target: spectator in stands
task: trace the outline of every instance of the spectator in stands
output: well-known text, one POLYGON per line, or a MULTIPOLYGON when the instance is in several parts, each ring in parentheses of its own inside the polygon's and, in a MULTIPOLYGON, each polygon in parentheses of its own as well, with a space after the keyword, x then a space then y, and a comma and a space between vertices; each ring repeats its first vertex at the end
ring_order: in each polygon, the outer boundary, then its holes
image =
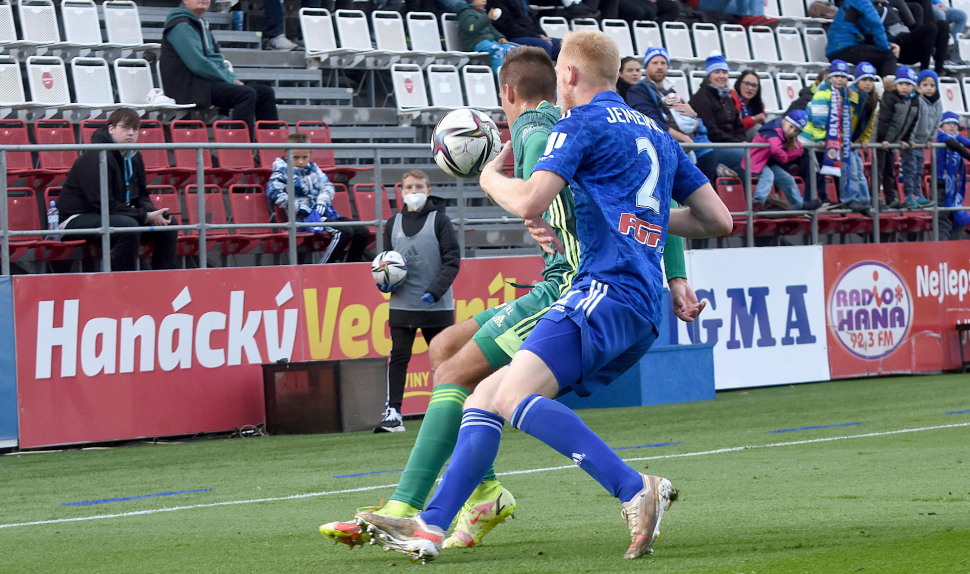
MULTIPOLYGON (((278 0, 263 0, 263 7, 265 18, 265 24, 262 37, 266 38, 265 47, 270 50, 285 51, 292 50, 298 46, 288 39, 285 34, 283 3, 278 0)), ((318 8, 321 2, 315 1, 316 6, 308 6, 318 8)))
MULTIPOLYGON (((144 165, 140 151, 107 151, 108 199, 109 226, 122 228, 151 227, 150 231, 112 234, 112 271, 135 271, 141 242, 152 243, 152 269, 174 269, 176 265, 178 232, 174 231, 155 230, 155 228, 179 223, 167 209, 156 209, 149 196, 144 165)), ((61 218, 61 227, 68 230, 101 227, 100 152, 96 150, 85 151, 75 162, 65 180, 56 202, 61 218)), ((135 144, 139 136, 140 118, 134 110, 121 107, 109 116, 106 127, 99 128, 92 136, 92 144, 135 144)), ((100 242, 99 236, 81 236, 90 242, 100 242)))
POLYGON ((454 324, 454 303, 451 286, 459 271, 461 255, 452 224, 446 214, 444 200, 430 195, 429 178, 422 170, 410 170, 403 175, 400 188, 407 208, 394 215, 384 228, 384 248, 400 252, 407 260, 408 272, 403 282, 394 286, 377 284, 380 291, 391 294, 388 321, 392 342, 387 371, 387 400, 383 419, 373 432, 399 432, 405 430, 400 412, 403 399, 407 369, 416 332, 420 328, 427 343, 448 326, 454 324))
POLYGON ((760 79, 753 70, 744 70, 736 81, 731 95, 735 106, 741 116, 743 125, 746 131, 746 141, 752 141, 757 134, 761 126, 766 120, 764 105, 760 93, 761 88, 760 79))
POLYGON ((490 15, 493 9, 498 9, 499 15, 494 21, 492 25, 513 44, 534 46, 544 49, 552 60, 557 60, 560 48, 560 40, 546 35, 540 26, 537 15, 529 9, 528 3, 521 0, 487 0, 487 7, 490 15))
POLYGON ((797 110, 782 118, 777 118, 765 124, 759 131, 753 143, 768 143, 770 147, 753 149, 751 153, 751 172, 760 174, 758 184, 753 195, 753 211, 762 211, 774 185, 779 187, 787 198, 792 210, 815 210, 822 206, 821 201, 814 199, 804 200, 793 177, 787 169, 795 164, 804 151, 798 139, 799 134, 806 126, 808 121, 807 114, 801 110, 797 110))
MULTIPOLYGON (((671 93, 676 94, 674 90, 665 88, 664 83, 669 69, 669 55, 665 47, 649 47, 644 58, 644 75, 640 82, 631 87, 627 93, 628 105, 653 120, 662 129, 666 130, 676 140, 683 143, 695 143, 695 135, 702 134, 704 142, 709 142, 706 128, 691 106, 678 97, 676 103, 668 104, 667 98, 671 93), (676 112, 685 117, 697 119, 697 130, 694 134, 681 131, 673 112, 676 112)), ((697 167, 712 181, 716 178, 717 161, 709 148, 698 148, 694 150, 697 167)))
MULTIPOLYGON (((944 143, 947 147, 936 149, 937 157, 937 176, 938 193, 942 193, 942 203, 944 207, 959 207, 963 205, 966 191, 966 171, 965 162, 970 161, 969 140, 958 133, 960 122, 958 114, 948 111, 943 114, 939 131, 936 139, 936 143, 944 143)), ((939 218, 939 240, 967 239, 966 227, 970 222, 970 214, 966 211, 956 211, 952 212, 941 212, 939 218)))
POLYGON ((920 208, 934 203, 921 194, 925 157, 923 149, 936 138, 943 112, 943 104, 938 91, 938 75, 931 70, 922 70, 918 76, 915 99, 918 101, 919 113, 912 135, 913 149, 904 149, 900 151, 900 162, 903 184, 903 207, 920 208))
POLYGON ((628 91, 633 86, 640 82, 642 75, 642 70, 639 59, 635 57, 629 56, 622 59, 616 86, 616 90, 622 98, 626 101, 628 91))
POLYGON ((620 0, 561 0, 565 10, 566 17, 570 19, 583 18, 608 19, 616 19, 618 15, 620 0))
POLYGON ((702 12, 713 12, 732 15, 739 17, 737 23, 744 27, 759 26, 767 26, 774 27, 779 24, 779 20, 764 16, 764 10, 768 0, 691 0, 691 6, 702 12))
POLYGON ((250 137, 255 138, 255 120, 278 120, 275 93, 271 87, 259 84, 245 85, 230 71, 203 17, 210 4, 210 0, 183 0, 183 4, 173 10, 167 17, 162 38, 159 67, 166 94, 180 104, 193 104, 203 109, 213 106, 220 108, 231 108, 231 119, 243 121, 248 125, 250 137))
POLYGON ((680 15, 680 4, 675 0, 619 0, 618 17, 628 22, 632 26, 635 21, 643 20, 654 21, 659 24, 670 21, 676 21, 680 15))
MULTIPOLYGON (((335 193, 335 187, 315 162, 310 161, 310 151, 306 149, 294 149, 292 153, 293 167, 295 212, 297 221, 341 221, 345 222, 353 220, 339 214, 332 204, 335 193)), ((321 226, 323 230, 331 235, 332 240, 322 258, 322 263, 335 262, 357 262, 366 260, 364 255, 371 236, 365 225, 335 228, 328 226, 321 226)), ((273 171, 266 189, 267 198, 270 204, 286 212, 288 207, 287 184, 287 162, 284 154, 273 162, 273 171)), ((308 133, 295 133, 288 136, 287 143, 304 144, 311 143, 308 133)))
POLYGON ((829 29, 826 55, 830 61, 840 60, 851 63, 869 62, 876 67, 881 76, 891 75, 895 73, 900 47, 890 41, 880 15, 874 5, 874 0, 844 0, 829 29))
MULTIPOLYGON (((878 79, 875 67, 867 62, 861 62, 854 70, 855 81, 848 87, 852 125, 851 140, 852 144, 869 143, 877 113, 879 97, 874 88, 878 79)), ((864 172, 864 160, 860 149, 852 149, 847 182, 839 198, 849 209, 871 217, 870 188, 864 172)), ((880 202, 880 211, 889 207, 880 202)))
POLYGON ((785 114, 786 115, 795 110, 805 110, 810 102, 819 86, 825 79, 828 73, 828 69, 824 69, 817 74, 814 82, 810 85, 803 87, 798 94, 798 98, 791 103, 785 114))
MULTIPOLYGON (((829 201, 825 188, 825 175, 837 177, 842 191, 848 183, 852 160, 851 148, 852 138, 852 125, 851 96, 846 84, 853 78, 847 62, 837 59, 831 63, 826 80, 820 85, 807 109, 809 123, 800 135, 806 141, 824 143, 824 154, 822 150, 815 151, 819 168, 816 174, 818 198, 824 203, 829 201)), ((806 162, 802 176, 808 181, 809 175, 808 165, 806 162)))
POLYGON ((911 65, 919 64, 921 69, 929 69, 932 56, 937 74, 944 74, 944 63, 948 58, 949 24, 941 21, 938 25, 932 10, 931 0, 920 0, 916 2, 908 2, 904 0, 874 0, 874 6, 882 19, 890 41, 900 45, 899 63, 911 65))
POLYGON ((494 8, 485 13, 486 0, 472 0, 471 4, 464 2, 458 2, 454 8, 458 18, 459 35, 464 52, 487 52, 490 56, 492 69, 496 76, 507 52, 516 46, 510 43, 505 36, 496 29, 492 23, 501 16, 501 10, 494 8))
POLYGON ((957 65, 965 64, 960 56, 959 48, 958 37, 965 27, 967 20, 967 15, 965 11, 957 8, 952 8, 941 0, 932 0, 932 10, 935 17, 938 22, 944 22, 951 36, 952 42, 951 48, 949 54, 948 62, 957 65))
MULTIPOLYGON (((702 120, 707 129, 710 141, 716 143, 746 143, 744 126, 731 94, 732 90, 728 83, 728 66, 724 57, 718 52, 713 52, 705 61, 706 76, 698 90, 690 100, 690 106, 702 120)), ((742 174, 741 161, 744 156, 744 148, 717 148, 713 151, 718 164, 722 164, 727 170, 718 165, 717 170, 719 176, 735 177, 742 174)))
POLYGON ((920 106, 916 91, 917 76, 913 70, 906 66, 901 66, 897 69, 893 89, 887 88, 883 96, 876 131, 876 141, 882 142, 882 148, 877 151, 878 165, 883 193, 891 209, 904 207, 903 202, 897 199, 896 152, 887 148, 891 143, 899 143, 902 149, 908 149, 913 141, 913 133, 919 116, 920 106))

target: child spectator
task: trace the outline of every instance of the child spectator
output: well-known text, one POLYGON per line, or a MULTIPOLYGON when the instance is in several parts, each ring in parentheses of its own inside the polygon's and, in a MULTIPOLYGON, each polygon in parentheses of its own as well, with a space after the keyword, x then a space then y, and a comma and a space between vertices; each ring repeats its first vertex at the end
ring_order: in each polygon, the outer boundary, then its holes
MULTIPOLYGON (((875 121, 879 98, 874 89, 877 78, 875 66, 868 62, 861 62, 855 69, 855 82, 849 86, 849 97, 852 120, 851 143, 867 143, 870 139, 875 121)), ((849 180, 839 199, 850 209, 871 217, 869 183, 865 176, 863 157, 860 149, 851 149, 852 158, 849 168, 849 180)), ((884 210, 889 207, 881 203, 880 210, 884 210)))
MULTIPOLYGON (((295 213, 297 221, 353 221, 347 217, 341 216, 332 205, 335 192, 334 186, 315 162, 310 161, 310 151, 306 149, 294 149, 292 152, 293 164, 295 213)), ((332 240, 322 258, 323 263, 343 261, 345 256, 348 262, 364 261, 364 254, 370 239, 370 234, 365 226, 344 226, 339 228, 323 227, 325 231, 331 235, 332 240)), ((286 211, 288 207, 287 187, 287 163, 285 156, 276 159, 272 167, 273 171, 266 189, 267 198, 270 204, 286 211)), ((310 139, 306 133, 295 133, 288 136, 287 143, 310 144, 310 139)))
POLYGON ((491 59, 491 66, 496 76, 507 52, 517 45, 512 44, 493 26, 492 21, 498 19, 502 14, 501 9, 493 8, 486 13, 484 9, 487 0, 471 0, 471 4, 464 2, 459 2, 455 5, 454 10, 458 17, 459 37, 461 41, 463 50, 469 52, 488 52, 491 59))
POLYGON ((758 212, 764 209, 765 201, 771 192, 773 185, 777 185, 785 194, 792 208, 796 210, 816 210, 823 204, 817 199, 804 200, 793 177, 788 171, 788 167, 799 159, 804 151, 797 137, 808 123, 807 113, 801 110, 797 110, 782 118, 777 118, 765 124, 759 131, 752 143, 768 143, 770 147, 753 149, 751 153, 752 173, 760 173, 759 181, 753 195, 753 209, 758 212))
POLYGON ((387 371, 387 396, 383 420, 373 432, 399 432, 405 430, 401 413, 407 370, 417 329, 421 329, 424 339, 430 344, 432 338, 454 322, 454 304, 451 286, 459 270, 460 250, 451 221, 445 213, 444 200, 430 195, 429 178, 422 170, 410 170, 402 176, 401 190, 406 208, 392 217, 384 228, 384 244, 386 249, 397 251, 405 258, 408 268, 407 276, 402 283, 394 286, 377 285, 381 291, 391 293, 388 322, 390 329, 392 344, 387 371))
MULTIPOLYGON (((670 91, 664 97, 664 102, 669 113, 676 124, 677 130, 690 136, 694 143, 711 143, 705 126, 702 120, 696 116, 692 117, 678 111, 678 104, 684 103, 682 98, 675 91, 670 91)), ((696 166, 698 163, 699 159, 709 154, 712 150, 711 148, 703 147, 693 149, 688 152, 688 156, 696 166)))
POLYGON ((880 179, 885 197, 889 207, 895 209, 905 206, 897 197, 897 181, 895 173, 896 161, 895 151, 887 149, 890 143, 899 143, 903 150, 909 149, 913 141, 913 134, 920 112, 920 105, 915 91, 917 80, 915 72, 907 66, 900 66, 896 73, 894 89, 887 89, 883 96, 877 127, 876 141, 882 142, 882 149, 877 150, 878 166, 881 171, 880 179))
MULTIPOLYGON (((936 139, 936 143, 945 143, 946 147, 937 149, 937 178, 938 192, 943 192, 943 207, 958 207, 963 206, 966 186, 966 175, 965 160, 970 161, 970 140, 958 134, 959 116, 953 112, 944 112, 936 139)), ((940 212, 939 223, 939 240, 966 239, 964 228, 970 223, 970 214, 966 211, 940 212)))
POLYGON ((913 138, 914 149, 900 150, 900 161, 903 184, 903 206, 909 208, 920 208, 934 203, 922 196, 921 189, 925 156, 921 148, 935 139, 943 112, 943 104, 938 92, 938 75, 931 70, 920 71, 916 90, 918 94, 915 99, 919 102, 919 116, 913 131, 913 138))
MULTIPOLYGON (((837 198, 827 198, 825 190, 825 176, 829 175, 839 178, 840 188, 844 189, 847 184, 852 161, 851 146, 852 139, 850 93, 847 87, 847 82, 853 78, 847 62, 837 59, 832 61, 826 79, 820 84, 807 109, 809 122, 799 136, 810 142, 824 142, 824 150, 816 150, 819 166, 817 174, 817 188, 818 198, 824 203, 837 198)), ((803 175, 808 182, 808 163, 805 161, 803 175)))

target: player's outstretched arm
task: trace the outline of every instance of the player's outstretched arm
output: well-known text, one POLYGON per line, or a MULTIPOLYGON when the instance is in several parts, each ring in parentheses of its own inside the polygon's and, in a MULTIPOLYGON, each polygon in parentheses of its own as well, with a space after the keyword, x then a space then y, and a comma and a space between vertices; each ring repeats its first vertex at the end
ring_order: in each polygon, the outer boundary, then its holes
POLYGON ((549 171, 534 171, 529 180, 525 180, 505 177, 502 171, 506 157, 512 150, 511 142, 507 142, 498 156, 486 166, 480 177, 479 183, 490 199, 505 209, 511 214, 524 219, 532 219, 540 217, 567 183, 561 176, 549 171))
POLYGON ((729 211, 717 195, 710 183, 706 183, 691 194, 684 203, 685 209, 671 209, 670 214, 668 232, 685 238, 700 238, 725 236, 733 230, 733 220, 729 211))

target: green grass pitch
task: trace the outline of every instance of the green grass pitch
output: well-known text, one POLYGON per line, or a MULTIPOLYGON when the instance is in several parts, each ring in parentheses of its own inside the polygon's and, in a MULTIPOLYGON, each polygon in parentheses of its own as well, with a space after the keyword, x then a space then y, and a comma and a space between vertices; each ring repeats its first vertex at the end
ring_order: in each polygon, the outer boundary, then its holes
POLYGON ((638 469, 668 477, 682 495, 665 516, 654 555, 634 562, 621 559, 629 540, 618 503, 568 460, 508 425, 495 468, 519 502, 515 519, 493 530, 479 548, 447 551, 429 565, 411 564, 405 556, 369 546, 351 551, 318 535, 320 523, 352 517, 356 507, 373 504, 392 493, 399 471, 336 479, 340 475, 402 469, 420 422, 407 420, 407 433, 283 436, 0 456, 0 573, 316 573, 436 571, 462 573, 553 573, 616 572, 760 574, 779 573, 970 573, 970 411, 970 389, 970 376, 961 374, 857 380, 722 392, 712 401, 651 407, 581 411, 583 417, 613 448, 668 443, 673 445, 619 450, 638 469), (79 506, 61 504, 199 489, 208 491, 79 506), (779 433, 769 431, 806 427, 826 427, 779 433))

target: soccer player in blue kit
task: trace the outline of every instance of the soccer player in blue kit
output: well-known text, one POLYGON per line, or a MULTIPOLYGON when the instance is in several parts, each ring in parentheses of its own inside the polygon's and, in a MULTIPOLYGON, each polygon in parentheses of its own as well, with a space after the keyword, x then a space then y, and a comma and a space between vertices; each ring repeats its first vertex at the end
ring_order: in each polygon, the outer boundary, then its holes
POLYGON ((509 364, 484 380, 466 400, 457 445, 442 482, 424 511, 412 518, 378 516, 366 511, 357 514, 358 523, 373 535, 373 542, 426 561, 438 556, 447 528, 497 456, 504 420, 570 458, 619 500, 633 541, 623 558, 634 559, 652 552, 663 513, 677 496, 669 479, 641 474, 628 465, 571 410, 552 399, 568 388, 585 397, 608 384, 641 359, 657 337, 662 297, 661 253, 667 230, 680 236, 696 238, 726 235, 733 229, 732 217, 705 178, 675 141, 648 118, 628 107, 614 90, 620 58, 616 44, 600 31, 585 31, 566 34, 556 68, 558 88, 565 113, 549 135, 546 148, 529 181, 505 178, 501 171, 509 145, 484 171, 479 182, 489 196, 509 212, 527 220, 533 234, 547 250, 560 247, 541 215, 565 184, 569 184, 575 196, 577 227, 582 256, 572 288, 547 311, 509 364), (671 197, 686 207, 670 211, 671 197))

